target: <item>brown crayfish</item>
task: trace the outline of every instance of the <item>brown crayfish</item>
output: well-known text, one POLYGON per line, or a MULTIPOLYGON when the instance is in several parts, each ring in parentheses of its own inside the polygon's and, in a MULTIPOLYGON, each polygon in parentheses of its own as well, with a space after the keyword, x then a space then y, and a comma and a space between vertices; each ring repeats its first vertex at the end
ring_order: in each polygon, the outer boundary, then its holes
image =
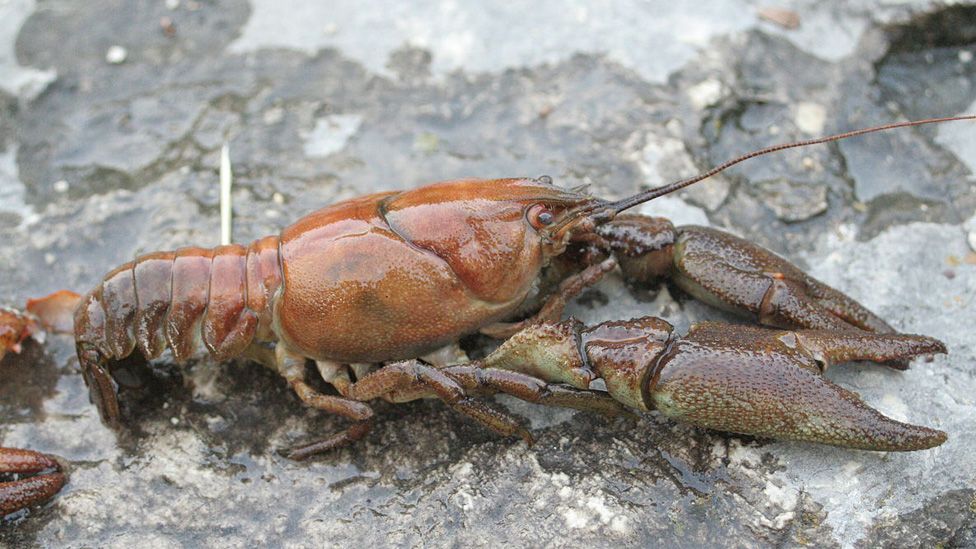
MULTIPOLYGON (((287 453, 296 460, 346 445, 368 434, 375 413, 367 402, 380 398, 396 403, 434 397, 497 433, 532 438, 519 422, 474 397, 503 392, 529 402, 612 414, 656 410, 669 418, 721 431, 879 451, 911 451, 935 447, 946 441, 946 433, 889 419, 822 375, 827 366, 844 361, 869 360, 904 370, 913 357, 947 351, 941 341, 920 335, 902 335, 847 295, 808 276, 792 264, 757 245, 718 230, 694 226, 675 227, 666 219, 623 214, 628 208, 695 183, 744 160, 781 149, 830 141, 890 128, 975 117, 967 116, 895 124, 763 149, 731 161, 698 176, 613 202, 554 186, 550 178, 446 181, 407 191, 378 193, 341 202, 309 214, 280 233, 248 244, 150 253, 114 269, 73 308, 76 350, 91 397, 105 423, 118 428, 124 418, 111 366, 137 351, 149 360, 169 349, 179 364, 204 351, 216 361, 245 356, 278 371, 305 404, 350 419, 350 428, 287 453), (744 314, 766 328, 705 321, 681 336, 665 320, 649 317, 585 326, 573 319, 560 320, 565 302, 618 266, 627 278, 650 285, 667 276, 681 289, 707 303, 744 314), (454 363, 445 348, 476 331, 508 340, 482 360, 454 363), (336 394, 321 393, 306 381, 306 361, 310 359, 336 394), (599 378, 607 391, 590 389, 599 378)), ((52 473, 0 484, 0 513, 53 496, 64 479, 52 473)), ((29 472, 58 467, 40 454, 0 449, 0 472, 29 472)))

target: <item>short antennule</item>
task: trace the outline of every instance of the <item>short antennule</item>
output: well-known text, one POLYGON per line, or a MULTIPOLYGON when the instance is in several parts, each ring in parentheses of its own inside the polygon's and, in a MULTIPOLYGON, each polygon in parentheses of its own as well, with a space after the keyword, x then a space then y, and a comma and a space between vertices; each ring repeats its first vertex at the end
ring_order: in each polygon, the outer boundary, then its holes
POLYGON ((787 149, 826 143, 867 134, 899 128, 954 121, 976 120, 976 115, 969 114, 957 116, 927 119, 894 123, 851 131, 824 137, 775 145, 757 150, 725 162, 707 171, 695 176, 651 189, 620 200, 599 206, 598 209, 605 211, 607 216, 611 216, 634 206, 671 193, 713 176, 735 165, 752 158, 787 149))

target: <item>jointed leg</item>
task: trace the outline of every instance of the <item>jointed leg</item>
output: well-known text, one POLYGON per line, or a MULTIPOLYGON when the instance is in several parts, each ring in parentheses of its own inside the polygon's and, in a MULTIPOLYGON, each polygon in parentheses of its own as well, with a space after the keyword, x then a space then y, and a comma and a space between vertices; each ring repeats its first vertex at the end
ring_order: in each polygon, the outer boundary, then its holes
POLYGON ((302 460, 312 455, 344 447, 364 437, 370 431, 373 412, 369 405, 352 399, 323 394, 317 391, 305 382, 305 358, 287 350, 283 344, 276 348, 277 368, 302 401, 313 408, 340 415, 356 422, 345 430, 320 441, 288 451, 286 455, 291 459, 302 460))
POLYGON ((354 424, 347 429, 320 441, 291 449, 284 455, 290 459, 300 461, 316 455, 326 453, 349 445, 365 437, 371 429, 372 425, 372 420, 366 421, 354 424))
POLYGON ((533 441, 530 433, 519 424, 517 420, 499 412, 468 396, 460 384, 442 371, 415 361, 405 361, 387 365, 351 385, 349 389, 350 397, 359 400, 370 400, 402 390, 408 391, 412 390, 412 398, 418 397, 416 385, 422 385, 455 410, 470 417, 484 426, 504 436, 518 435, 529 444, 533 441))
POLYGON ((507 394, 528 402, 541 405, 562 407, 598 413, 611 417, 630 414, 622 405, 604 392, 578 389, 564 385, 550 384, 532 376, 513 371, 485 368, 469 365, 446 368, 443 372, 458 381, 467 390, 471 392, 477 391, 507 394))
POLYGON ((307 405, 314 408, 339 415, 357 421, 365 421, 373 417, 373 412, 367 404, 346 398, 323 394, 317 391, 305 382, 301 380, 294 380, 290 383, 297 396, 307 405))
POLYGON ((374 415, 369 405, 352 398, 346 398, 323 394, 317 391, 305 382, 305 358, 289 351, 283 345, 279 345, 276 351, 279 372, 286 379, 297 395, 304 403, 314 408, 340 415, 356 421, 366 421, 374 415))
POLYGON ((331 385, 343 396, 348 398, 348 389, 352 382, 349 372, 349 365, 334 361, 329 361, 323 360, 315 362, 318 371, 323 381, 331 385))
POLYGON ((119 428, 121 420, 120 408, 117 395, 118 391, 118 385, 109 372, 107 359, 95 348, 87 346, 79 346, 78 355, 84 380, 89 389, 90 398, 98 410, 102 421, 111 428, 119 428))
POLYGON ((305 358, 280 346, 277 350, 278 370, 287 380, 301 400, 312 407, 344 416, 357 422, 346 430, 321 441, 292 450, 287 454, 289 458, 300 459, 345 446, 365 436, 370 429, 373 410, 364 402, 394 394, 398 391, 409 391, 414 399, 434 394, 457 411, 470 417, 484 426, 504 436, 518 435, 531 444, 533 438, 516 420, 469 397, 457 382, 437 369, 412 360, 391 364, 372 372, 355 382, 350 382, 344 365, 322 362, 318 364, 321 373, 328 376, 327 381, 335 384, 342 391, 343 397, 322 394, 304 382, 305 358))
MULTIPOLYGON (((625 407, 602 391, 581 390, 565 385, 547 383, 539 378, 516 371, 482 367, 478 362, 448 367, 439 370, 460 385, 468 395, 491 395, 500 393, 509 395, 524 401, 541 405, 562 407, 598 413, 611 417, 631 414, 625 407)), ((415 385, 392 392, 394 401, 407 401, 425 397, 425 387, 415 385)))

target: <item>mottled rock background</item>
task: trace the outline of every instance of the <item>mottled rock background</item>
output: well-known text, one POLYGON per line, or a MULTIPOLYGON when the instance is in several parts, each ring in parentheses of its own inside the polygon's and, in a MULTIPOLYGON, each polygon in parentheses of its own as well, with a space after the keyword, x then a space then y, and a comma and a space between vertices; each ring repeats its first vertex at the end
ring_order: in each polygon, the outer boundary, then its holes
MULTIPOLYGON (((402 188, 448 177, 549 174, 566 186, 589 184, 594 192, 611 198, 690 174, 762 145, 898 120, 976 111, 976 2, 749 0, 480 3, 469 0, 290 2, 276 0, 58 1, 0 0, 0 299, 11 305, 62 287, 84 291, 109 269, 143 251, 218 243, 218 154, 228 141, 235 170, 235 240, 243 242, 273 232, 316 206, 372 190, 402 188), (760 17, 770 6, 795 11, 800 25, 794 30, 760 17)), ((976 546, 976 191, 976 125, 960 123, 873 136, 753 161, 644 210, 666 212, 679 222, 710 223, 765 244, 867 304, 901 329, 943 338, 951 352, 901 373, 863 364, 838 368, 830 375, 893 417, 945 429, 951 440, 936 450, 906 454, 880 454, 751 439, 682 427, 654 416, 616 421, 498 399, 498 404, 526 417, 537 435, 537 445, 496 438, 434 402, 378 407, 383 420, 364 443, 311 463, 289 463, 274 449, 336 431, 344 422, 303 408, 277 377, 250 363, 128 369, 130 429, 120 439, 98 423, 67 338, 53 337, 0 364, 0 443, 55 453, 71 463, 71 482, 55 502, 0 526, 0 544, 85 546, 420 545, 518 545, 976 546)), ((718 313, 663 289, 630 288, 613 276, 583 296, 571 312, 588 321, 656 313, 681 326, 718 313)))

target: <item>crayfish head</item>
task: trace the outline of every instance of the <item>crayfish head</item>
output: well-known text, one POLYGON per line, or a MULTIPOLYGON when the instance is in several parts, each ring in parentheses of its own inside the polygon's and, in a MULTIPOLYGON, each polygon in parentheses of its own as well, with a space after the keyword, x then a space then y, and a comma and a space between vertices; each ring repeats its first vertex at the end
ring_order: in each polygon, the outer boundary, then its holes
POLYGON ((575 191, 558 188, 552 184, 551 178, 544 176, 537 178, 493 179, 465 179, 441 182, 392 196, 381 205, 382 213, 392 229, 412 245, 432 252, 445 261, 470 292, 482 301, 494 304, 505 304, 523 300, 552 256, 561 254, 567 244, 564 235, 554 240, 547 229, 564 215, 593 199, 575 191))

